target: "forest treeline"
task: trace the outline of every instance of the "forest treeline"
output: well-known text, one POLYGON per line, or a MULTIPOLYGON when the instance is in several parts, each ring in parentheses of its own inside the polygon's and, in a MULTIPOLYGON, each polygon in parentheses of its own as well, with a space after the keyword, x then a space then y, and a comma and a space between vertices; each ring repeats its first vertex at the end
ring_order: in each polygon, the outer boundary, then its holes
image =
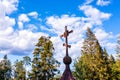
MULTIPOLYGON (((36 43, 34 51, 32 54, 33 54, 33 58, 32 59, 28 56, 24 56, 22 60, 16 60, 13 65, 11 62, 7 57, 7 55, 4 55, 3 60, 0 61, 0 80, 59 80, 61 75, 59 70, 60 62, 55 59, 54 54, 54 47, 52 42, 49 37, 42 36, 38 39, 38 43, 36 43), (27 69, 30 68, 30 70, 27 69)), ((101 46, 94 33, 88 28, 86 32, 85 38, 80 52, 81 56, 78 57, 74 62, 74 64, 72 70, 71 70, 76 80, 120 80, 120 41, 120 37, 118 37, 117 44, 115 49, 117 56, 117 58, 114 58, 113 55, 109 55, 112 53, 108 53, 106 49, 101 47, 101 46)))

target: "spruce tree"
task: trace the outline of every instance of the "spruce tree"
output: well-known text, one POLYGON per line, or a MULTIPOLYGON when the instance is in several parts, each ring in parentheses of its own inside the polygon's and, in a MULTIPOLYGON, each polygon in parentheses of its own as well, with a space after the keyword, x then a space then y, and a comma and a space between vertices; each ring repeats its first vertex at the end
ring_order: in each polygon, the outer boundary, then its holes
POLYGON ((76 75, 75 75, 77 79, 77 76, 79 76, 79 80, 86 80, 84 79, 88 80, 92 80, 96 77, 96 73, 97 74, 95 69, 96 63, 95 58, 96 56, 95 55, 97 51, 97 48, 95 48, 99 45, 98 44, 97 45, 98 41, 93 33, 90 29, 91 28, 88 28, 86 33, 86 37, 85 37, 81 51, 81 56, 75 64, 75 69, 76 75), (77 69, 81 70, 79 71, 79 73, 77 69))
POLYGON ((35 80, 39 79, 37 80, 46 80, 53 79, 55 74, 57 74, 55 73, 60 71, 57 70, 57 66, 58 67, 60 63, 53 57, 54 55, 54 48, 52 42, 51 43, 50 38, 43 36, 42 35, 39 39, 37 45, 36 43, 36 47, 33 53, 32 69, 32 72, 30 74, 31 78, 35 79, 35 80))
POLYGON ((108 80, 109 78, 109 67, 108 63, 109 65, 108 55, 107 51, 105 49, 103 50, 98 41, 96 37, 92 31, 91 32, 90 28, 88 28, 86 34, 86 36, 84 40, 83 45, 81 52, 81 57, 77 60, 79 61, 75 63, 75 67, 76 71, 77 72, 79 73, 75 76, 77 77, 77 75, 81 76, 81 79, 78 80, 86 80, 84 79, 89 80, 108 80), (77 70, 78 69, 82 72, 78 72, 77 70))

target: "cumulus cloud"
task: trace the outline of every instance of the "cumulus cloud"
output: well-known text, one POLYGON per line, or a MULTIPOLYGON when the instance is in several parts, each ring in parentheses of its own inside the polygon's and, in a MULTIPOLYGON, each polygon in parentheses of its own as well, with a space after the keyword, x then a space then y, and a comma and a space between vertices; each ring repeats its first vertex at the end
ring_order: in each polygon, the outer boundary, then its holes
POLYGON ((110 0, 98 0, 97 3, 97 5, 102 6, 106 6, 110 4, 110 0))
POLYGON ((22 14, 18 17, 18 21, 25 22, 29 22, 30 20, 26 14, 22 14))
POLYGON ((43 21, 39 18, 38 17, 38 13, 34 11, 32 12, 24 14, 26 13, 23 13, 18 16, 18 22, 17 23, 20 30, 24 29, 24 28, 27 26, 23 25, 27 23, 28 24, 27 27, 32 30, 34 29, 34 30, 38 28, 33 24, 28 23, 30 22, 32 16, 35 20, 36 20, 40 22, 43 21))
POLYGON ((3 53, 7 53, 9 51, 4 51, 4 50, 9 48, 10 46, 11 48, 11 43, 9 39, 9 36, 13 34, 14 30, 13 26, 15 25, 15 19, 14 18, 10 18, 10 17, 6 15, 10 14, 16 10, 17 10, 17 6, 18 0, 0 0, 0 49, 4 49, 0 51, 3 53))
POLYGON ((19 29, 23 29, 23 22, 19 21, 18 24, 19 29))
POLYGON ((34 11, 35 12, 32 12, 28 13, 28 17, 29 16, 36 18, 38 17, 38 13, 34 11))
POLYGON ((52 26, 50 27, 54 29, 54 33, 56 33, 60 35, 64 30, 64 27, 67 26, 71 26, 75 27, 72 25, 77 25, 78 27, 80 23, 78 21, 81 19, 78 17, 66 15, 62 15, 61 17, 57 16, 52 16, 48 17, 46 23, 50 26, 52 26), (76 22, 77 22, 77 23, 76 24, 76 22))
MULTIPOLYGON (((1 49, 0 53, 5 54, 23 55, 31 53, 32 49, 33 51, 34 46, 36 43, 39 37, 43 35, 45 36, 48 34, 46 33, 36 32, 32 32, 38 29, 37 28, 35 25, 31 24, 27 24, 27 28, 25 29, 23 29, 23 23, 29 22, 30 21, 30 17, 29 19, 28 14, 20 14, 18 17, 18 21, 17 23, 19 27, 19 29, 13 27, 17 24, 16 23, 15 18, 12 18, 8 15, 11 15, 15 10, 16 12, 18 4, 18 0, 0 0, 0 51, 1 49)), ((31 16, 33 15, 32 13, 31 16)))
POLYGON ((0 18, 2 15, 2 17, 6 15, 4 14, 11 14, 12 12, 17 10, 18 2, 18 0, 0 0, 0 18))
POLYGON ((4 30, 9 27, 13 27, 15 24, 15 19, 13 18, 7 17, 9 16, 5 16, 2 18, 0 18, 0 24, 1 22, 0 27, 0 31, 4 30), (6 23, 7 23, 7 24, 6 25, 6 23))
POLYGON ((114 38, 114 37, 112 33, 113 32, 107 32, 104 30, 100 28, 96 28, 93 30, 96 36, 100 43, 102 47, 106 47, 108 49, 115 49, 116 43, 109 42, 111 41, 109 40, 114 38))
POLYGON ((102 25, 102 21, 109 19, 111 15, 110 13, 105 13, 100 11, 96 8, 95 8, 90 5, 82 5, 84 6, 79 6, 79 9, 82 10, 87 18, 88 22, 89 20, 91 24, 100 25, 102 25))
POLYGON ((32 31, 28 30, 21 30, 17 32, 13 32, 15 33, 9 36, 10 37, 5 37, 1 39, 0 40, 1 44, 0 42, 1 53, 5 54, 5 52, 16 55, 23 55, 31 53, 32 49, 33 51, 34 46, 36 43, 39 37, 45 35, 43 36, 47 36, 47 34, 42 33, 38 32, 34 33, 32 31))
POLYGON ((18 18, 18 25, 19 29, 23 29, 23 26, 25 25, 23 25, 25 22, 29 22, 30 20, 27 14, 21 14, 18 18))
POLYGON ((22 30, 18 32, 17 36, 13 39, 13 44, 12 42, 13 50, 12 48, 10 53, 17 54, 15 53, 16 51, 19 55, 19 53, 23 54, 21 53, 25 54, 24 53, 28 54, 28 52, 30 52, 34 47, 34 46, 36 43, 39 37, 43 35, 47 35, 46 34, 38 32, 39 33, 33 33, 32 31, 28 30, 22 30), (25 52, 20 53, 22 52, 20 51, 24 51, 25 52))
POLYGON ((100 28, 95 28, 94 30, 95 34, 97 37, 97 39, 101 40, 99 41, 106 40, 107 38, 111 39, 109 38, 113 38, 113 36, 112 32, 106 33, 108 32, 104 32, 106 31, 100 28))

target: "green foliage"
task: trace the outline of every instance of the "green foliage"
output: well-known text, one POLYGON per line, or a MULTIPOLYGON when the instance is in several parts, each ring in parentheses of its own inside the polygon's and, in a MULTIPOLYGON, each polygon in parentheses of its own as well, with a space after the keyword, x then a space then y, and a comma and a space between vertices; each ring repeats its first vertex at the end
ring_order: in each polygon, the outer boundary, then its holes
POLYGON ((118 36, 117 45, 116 51, 117 55, 117 60, 115 62, 114 58, 113 60, 111 55, 111 61, 113 65, 111 67, 113 74, 112 72, 113 80, 120 80, 120 35, 118 36))
POLYGON ((111 67, 112 71, 112 76, 111 80, 119 80, 120 78, 120 62, 118 61, 116 61, 115 64, 114 63, 111 67))
POLYGON ((40 80, 53 79, 55 74, 57 74, 55 73, 60 71, 57 70, 57 66, 58 67, 60 63, 56 60, 55 59, 53 56, 54 52, 54 48, 52 43, 49 38, 42 36, 41 38, 40 36, 40 40, 39 38, 37 45, 36 43, 36 47, 33 53, 34 57, 33 55, 32 67, 32 71, 29 75, 30 77, 36 79, 38 78, 40 80))
POLYGON ((13 65, 15 66, 14 73, 15 80, 25 80, 26 79, 25 75, 25 71, 24 64, 22 60, 20 61, 16 60, 15 64, 13 65))
POLYGON ((0 79, 4 80, 5 79, 10 79, 11 77, 11 70, 12 72, 11 68, 11 64, 10 60, 7 59, 7 55, 6 54, 3 58, 3 59, 0 63, 0 79))
POLYGON ((75 76, 77 80, 110 80, 111 77, 109 76, 113 73, 110 72, 112 71, 110 65, 109 57, 107 52, 106 49, 103 50, 100 45, 98 41, 93 33, 90 29, 91 28, 88 28, 86 33, 86 37, 83 43, 83 46, 81 52, 81 56, 74 64, 75 69, 74 73, 74 77, 75 76))

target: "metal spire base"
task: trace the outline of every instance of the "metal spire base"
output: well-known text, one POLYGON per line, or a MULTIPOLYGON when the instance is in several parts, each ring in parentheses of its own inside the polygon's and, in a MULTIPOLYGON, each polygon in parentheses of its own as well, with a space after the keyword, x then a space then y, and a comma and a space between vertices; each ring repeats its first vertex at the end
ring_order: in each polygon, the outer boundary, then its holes
POLYGON ((65 70, 60 80, 75 80, 74 77, 73 77, 70 69, 69 64, 71 64, 72 60, 71 57, 67 56, 65 56, 63 60, 63 61, 66 66, 65 70))

